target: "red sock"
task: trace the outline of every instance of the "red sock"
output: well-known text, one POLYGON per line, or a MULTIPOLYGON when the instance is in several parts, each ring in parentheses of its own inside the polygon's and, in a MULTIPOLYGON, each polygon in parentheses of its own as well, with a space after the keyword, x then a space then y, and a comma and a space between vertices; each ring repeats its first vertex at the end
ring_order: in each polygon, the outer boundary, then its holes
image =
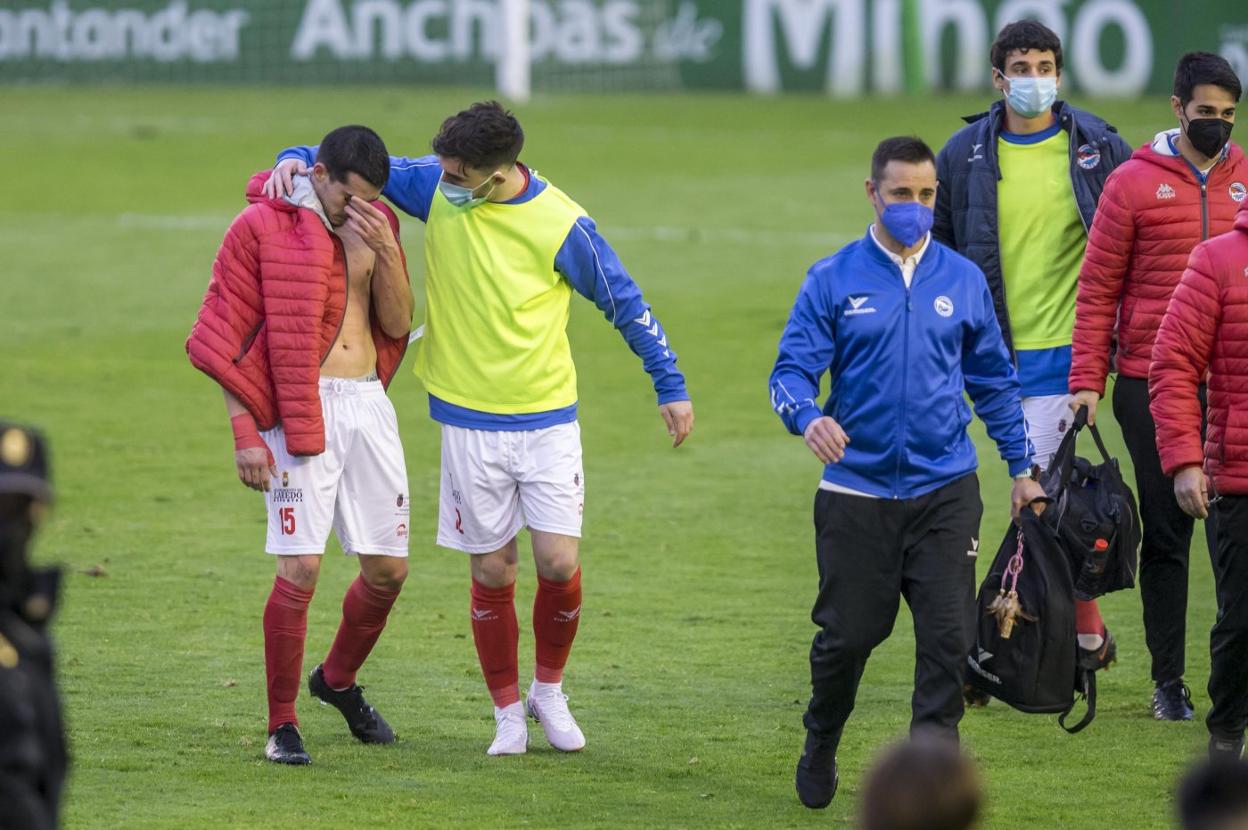
POLYGON ((534 603, 533 626, 536 643, 536 657, 535 676, 538 681, 546 683, 560 683, 578 627, 582 600, 581 581, 581 571, 579 567, 568 582, 558 582, 538 577, 539 584, 534 603))
POLYGON ((471 615, 474 640, 484 677, 495 706, 500 708, 519 702, 517 657, 518 627, 514 603, 515 583, 501 588, 489 588, 474 580, 471 591, 471 615))
POLYGON ((343 616, 333 644, 323 664, 324 679, 331 689, 340 690, 349 688, 355 684, 357 672, 372 650, 386 624, 388 614, 399 595, 399 591, 388 591, 368 585, 359 575, 347 590, 343 600, 343 616))
POLYGON ((274 586, 265 607, 263 621, 270 733, 283 723, 298 723, 295 708, 295 702, 301 685, 303 657, 307 623, 307 609, 313 595, 313 591, 304 591, 293 583, 279 576, 275 578, 274 586))
POLYGON ((1094 635, 1104 637, 1106 633, 1106 629, 1099 611, 1099 606, 1095 600, 1083 601, 1077 599, 1075 603, 1076 625, 1077 634, 1094 635))

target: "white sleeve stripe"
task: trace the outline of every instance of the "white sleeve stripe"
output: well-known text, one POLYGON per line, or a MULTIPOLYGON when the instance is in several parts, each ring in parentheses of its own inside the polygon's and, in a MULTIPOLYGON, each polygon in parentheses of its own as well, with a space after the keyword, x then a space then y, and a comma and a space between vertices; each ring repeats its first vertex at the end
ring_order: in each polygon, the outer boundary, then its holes
POLYGON ((593 244, 592 239, 580 224, 577 221, 573 226, 584 235, 593 253, 597 273, 601 275, 603 283, 606 288, 612 309, 612 318, 611 322, 614 327, 617 323, 618 313, 612 293, 604 271, 600 262, 597 251, 593 244))
POLYGON ((391 165, 391 171, 398 170, 407 170, 416 167, 427 167, 437 165, 440 163, 436 160, 428 161, 418 161, 420 160, 403 165, 391 165))

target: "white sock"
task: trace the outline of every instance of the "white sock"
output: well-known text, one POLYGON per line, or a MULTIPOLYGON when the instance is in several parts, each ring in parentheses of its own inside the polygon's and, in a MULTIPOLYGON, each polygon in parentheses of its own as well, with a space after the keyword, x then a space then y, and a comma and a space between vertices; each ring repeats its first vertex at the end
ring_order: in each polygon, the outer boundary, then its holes
POLYGON ((495 706, 494 709, 496 716, 509 712, 522 713, 522 704, 518 701, 502 708, 495 706))
POLYGON ((1096 651, 1104 644, 1104 636, 1097 634, 1078 634, 1077 639, 1079 647, 1088 651, 1096 651))
POLYGON ((531 692, 534 694, 550 693, 561 694, 561 682, 555 683, 546 683, 539 681, 535 678, 532 683, 531 692))

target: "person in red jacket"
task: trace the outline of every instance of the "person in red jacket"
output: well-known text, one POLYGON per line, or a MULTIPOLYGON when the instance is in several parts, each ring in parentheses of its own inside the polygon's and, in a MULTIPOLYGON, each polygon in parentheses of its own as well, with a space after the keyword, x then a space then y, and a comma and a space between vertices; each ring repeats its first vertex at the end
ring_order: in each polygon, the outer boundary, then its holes
POLYGON ((1213 555, 1218 612, 1211 634, 1211 671, 1208 689, 1213 703, 1205 721, 1210 733, 1210 753, 1214 758, 1241 757, 1248 711, 1248 531, 1248 372, 1248 201, 1238 211, 1232 230, 1196 247, 1163 317, 1152 354, 1149 382, 1161 469, 1174 479, 1174 498, 1185 513, 1194 518, 1216 515, 1216 544, 1213 555), (1208 388, 1207 435, 1202 443, 1202 415, 1198 392, 1203 382, 1208 388))
MULTIPOLYGON (((1111 174, 1101 197, 1079 277, 1069 389, 1074 396, 1073 407, 1087 406, 1089 423, 1093 423, 1110 368, 1112 339, 1117 331, 1117 376, 1112 406, 1133 462, 1144 527, 1139 576, 1146 640, 1152 658, 1153 712, 1158 720, 1190 720, 1193 716, 1189 691, 1183 681, 1189 550, 1194 521, 1177 505, 1159 461, 1153 421, 1149 409, 1148 374, 1152 347, 1160 321, 1192 249, 1203 240, 1229 230, 1236 210, 1248 193, 1248 163, 1241 148, 1228 142, 1242 85, 1227 61, 1211 53, 1188 53, 1178 61, 1171 105, 1181 127, 1160 133, 1111 174)), ((1212 550, 1213 530, 1206 524, 1212 550)))
POLYGON ((353 736, 366 743, 391 743, 396 737, 387 722, 365 701, 355 676, 380 635, 407 574, 409 506, 406 467, 394 409, 384 392, 406 349, 413 303, 395 215, 377 200, 389 176, 389 155, 379 135, 364 126, 348 126, 331 131, 321 143, 316 164, 287 197, 275 200, 261 195, 268 171, 254 175, 246 191, 250 205, 232 222, 214 263, 212 279, 186 348, 192 363, 222 385, 235 438, 235 464, 242 483, 264 493, 268 511, 267 552, 277 555, 277 575, 263 615, 269 718, 266 758, 282 764, 308 764, 294 705, 300 684, 307 617, 331 525, 345 554, 357 556, 361 572, 344 597, 341 623, 328 656, 308 677, 312 695, 340 709, 353 736))

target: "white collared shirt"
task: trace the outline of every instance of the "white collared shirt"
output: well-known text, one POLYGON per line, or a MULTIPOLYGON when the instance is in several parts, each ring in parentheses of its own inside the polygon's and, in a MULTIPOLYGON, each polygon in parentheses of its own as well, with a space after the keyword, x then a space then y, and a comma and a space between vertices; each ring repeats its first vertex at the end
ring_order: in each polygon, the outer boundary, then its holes
POLYGON ((871 224, 869 231, 870 237, 875 244, 901 271, 906 288, 910 287, 918 265, 929 246, 931 239, 930 231, 925 237, 923 243, 915 253, 904 259, 899 255, 890 250, 880 243, 875 233, 875 225, 871 224))

